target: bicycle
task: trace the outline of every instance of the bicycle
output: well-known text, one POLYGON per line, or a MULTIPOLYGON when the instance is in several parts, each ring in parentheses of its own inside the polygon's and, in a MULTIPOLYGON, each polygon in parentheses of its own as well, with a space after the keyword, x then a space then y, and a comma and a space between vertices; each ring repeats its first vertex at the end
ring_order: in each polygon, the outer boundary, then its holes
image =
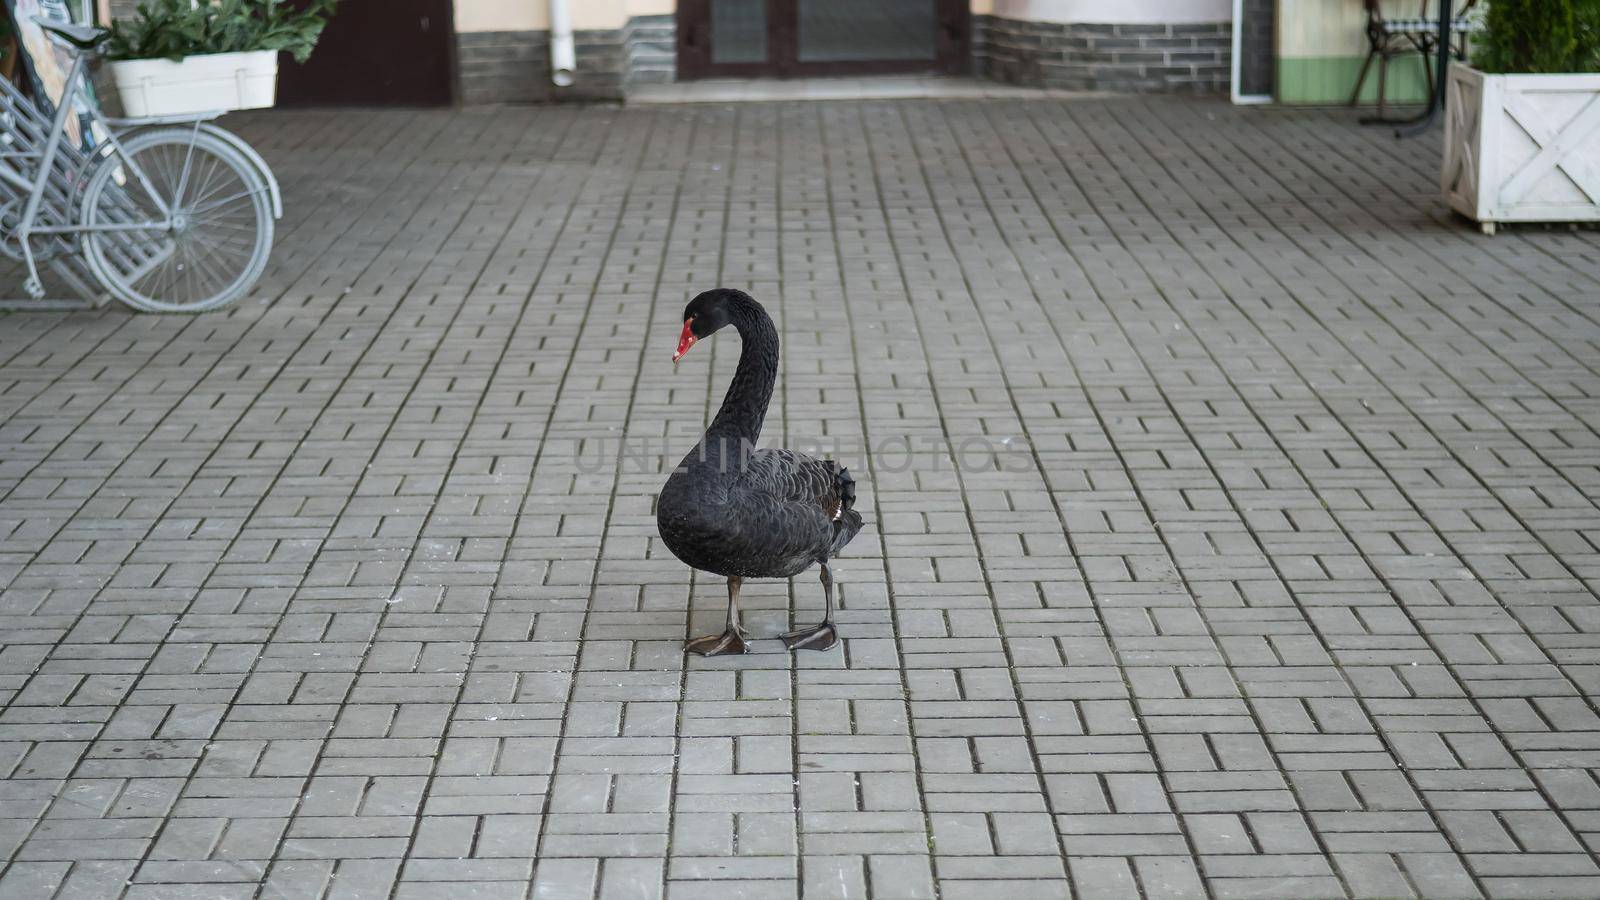
POLYGON ((23 289, 37 302, 45 295, 38 264, 47 262, 82 294, 91 295, 85 281, 96 280, 106 292, 135 309, 159 312, 199 312, 222 307, 246 293, 262 275, 271 252, 275 220, 283 214, 277 182, 261 157, 240 138, 210 123, 222 111, 124 120, 105 117, 86 88, 88 60, 110 36, 106 29, 36 17, 31 20, 72 52, 72 63, 53 116, 47 118, 6 79, 0 79, 0 144, 0 252, 25 263, 29 274, 23 289), (86 152, 68 137, 68 119, 83 112, 96 143, 86 152))

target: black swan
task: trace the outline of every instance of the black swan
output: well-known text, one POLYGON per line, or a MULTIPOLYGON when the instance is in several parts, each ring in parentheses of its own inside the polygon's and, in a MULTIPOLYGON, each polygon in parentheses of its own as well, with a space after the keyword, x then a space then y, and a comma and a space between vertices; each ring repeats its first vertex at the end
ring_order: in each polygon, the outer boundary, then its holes
POLYGON ((790 578, 819 563, 827 613, 820 624, 782 635, 789 649, 829 650, 838 640, 833 623, 833 580, 829 562, 862 528, 862 518, 854 509, 855 482, 840 464, 781 449, 755 449, 777 375, 780 343, 772 321, 762 306, 747 294, 734 289, 714 289, 698 295, 685 307, 681 337, 672 361, 678 362, 695 343, 731 323, 741 337, 742 349, 737 369, 713 422, 663 486, 657 505, 658 532, 667 548, 687 565, 728 578, 729 601, 725 631, 688 641, 686 650, 708 656, 745 653, 747 636, 740 622, 738 603, 742 578, 790 578))

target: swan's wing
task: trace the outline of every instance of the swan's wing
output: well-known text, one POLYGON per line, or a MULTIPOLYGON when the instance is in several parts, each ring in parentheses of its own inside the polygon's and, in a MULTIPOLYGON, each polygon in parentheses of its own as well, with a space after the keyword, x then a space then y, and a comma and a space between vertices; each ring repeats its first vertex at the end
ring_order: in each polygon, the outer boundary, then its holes
POLYGON ((768 494, 786 503, 796 503, 812 506, 821 511, 826 521, 838 519, 844 505, 839 488, 840 465, 830 460, 821 460, 795 451, 783 449, 763 449, 753 453, 737 484, 748 491, 768 494))
POLYGON ((730 487, 729 496, 738 511, 741 534, 736 538, 751 554, 773 560, 815 559, 827 554, 834 533, 833 520, 840 514, 841 502, 836 487, 837 465, 787 450, 766 449, 754 452, 730 487))

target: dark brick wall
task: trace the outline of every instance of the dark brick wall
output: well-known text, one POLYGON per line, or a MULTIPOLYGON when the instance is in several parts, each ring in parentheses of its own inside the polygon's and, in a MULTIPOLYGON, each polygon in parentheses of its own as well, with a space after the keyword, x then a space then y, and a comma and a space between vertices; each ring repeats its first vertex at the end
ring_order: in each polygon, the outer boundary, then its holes
POLYGON ((457 34, 457 54, 461 103, 468 104, 541 102, 559 100, 613 100, 621 98, 626 55, 623 29, 574 32, 576 64, 575 83, 568 88, 558 88, 550 80, 549 36, 547 31, 472 32, 457 34))
POLYGON ((466 33, 458 35, 458 62, 462 104, 537 102, 557 100, 614 100, 622 98, 626 83, 670 83, 676 79, 675 23, 672 16, 633 17, 623 29, 579 31, 574 34, 577 69, 575 83, 569 88, 556 88, 549 79, 549 34, 543 31, 466 33))
POLYGON ((458 97, 463 104, 534 102, 548 99, 550 87, 548 33, 543 31, 464 32, 457 35, 458 97))
POLYGON ((973 17, 973 72, 1004 82, 1070 89, 1151 92, 1226 92, 1229 83, 1231 30, 1228 22, 1189 24, 1068 24, 1029 22, 990 16, 973 17))
MULTIPOLYGON (((623 29, 605 30, 575 32, 576 79, 573 85, 567 88, 556 88, 550 84, 552 100, 620 100, 622 96, 625 54, 623 29)), ((545 83, 549 85, 549 76, 547 71, 543 76, 545 83)))

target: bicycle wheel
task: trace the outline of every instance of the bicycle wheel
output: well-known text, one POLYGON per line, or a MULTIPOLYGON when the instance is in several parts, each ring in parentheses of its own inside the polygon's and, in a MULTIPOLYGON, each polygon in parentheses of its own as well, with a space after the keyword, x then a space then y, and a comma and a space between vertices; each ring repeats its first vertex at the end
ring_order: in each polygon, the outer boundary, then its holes
POLYGON ((271 251, 274 226, 267 183, 247 159, 214 135, 171 127, 137 133, 122 143, 124 156, 148 177, 148 188, 121 156, 111 155, 95 169, 84 191, 81 221, 86 225, 131 225, 136 230, 85 232, 83 243, 90 269, 112 295, 137 309, 162 312, 198 312, 221 307, 245 293, 261 275, 271 251), (163 204, 173 212, 170 220, 162 211, 163 204))

